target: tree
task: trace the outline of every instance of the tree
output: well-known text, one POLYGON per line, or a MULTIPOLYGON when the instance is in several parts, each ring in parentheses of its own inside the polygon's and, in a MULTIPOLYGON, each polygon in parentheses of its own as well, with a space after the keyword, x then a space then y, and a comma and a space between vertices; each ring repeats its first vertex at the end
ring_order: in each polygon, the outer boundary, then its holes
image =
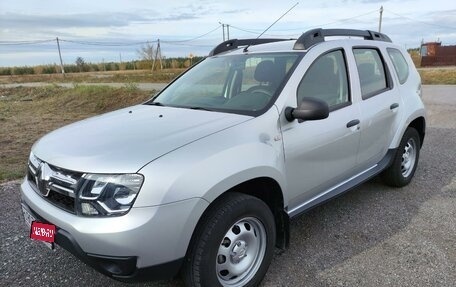
POLYGON ((137 54, 138 54, 140 59, 143 60, 149 61, 153 61, 155 56, 155 49, 153 44, 147 43, 141 47, 137 50, 137 54))
POLYGON ((77 57, 75 62, 79 70, 79 72, 83 72, 85 64, 85 63, 84 59, 81 57, 77 57))

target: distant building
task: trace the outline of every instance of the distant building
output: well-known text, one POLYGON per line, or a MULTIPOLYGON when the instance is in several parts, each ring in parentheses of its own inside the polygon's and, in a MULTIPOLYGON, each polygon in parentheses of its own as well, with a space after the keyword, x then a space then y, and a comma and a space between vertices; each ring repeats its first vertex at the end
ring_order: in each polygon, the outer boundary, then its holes
POLYGON ((449 66, 456 65, 456 45, 450 46, 442 46, 440 42, 428 42, 421 45, 420 53, 421 57, 421 67, 430 66, 449 66))

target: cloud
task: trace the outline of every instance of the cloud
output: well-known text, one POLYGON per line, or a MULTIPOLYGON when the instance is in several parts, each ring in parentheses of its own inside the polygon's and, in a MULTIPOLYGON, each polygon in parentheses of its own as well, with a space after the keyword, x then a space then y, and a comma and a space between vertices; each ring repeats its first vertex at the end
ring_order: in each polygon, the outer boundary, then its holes
POLYGON ((73 28, 102 27, 122 27, 137 23, 153 23, 173 21, 178 21, 198 18, 200 15, 190 12, 179 12, 171 13, 165 16, 160 16, 154 11, 144 11, 141 13, 92 13, 80 14, 58 15, 32 15, 13 13, 7 13, 0 16, 0 27, 8 27, 17 29, 56 28, 73 28), (149 15, 158 15, 155 17, 149 15))
POLYGON ((451 10, 437 11, 429 12, 426 16, 426 18, 430 18, 436 26, 437 25, 447 26, 452 29, 456 30, 456 9, 451 10))
MULTIPOLYGON (((373 3, 385 3, 390 1, 392 0, 342 0, 343 3, 351 2, 360 3, 368 4, 373 3)), ((411 1, 409 0, 401 0, 404 1, 411 1)))
POLYGON ((381 3, 388 2, 388 0, 362 0, 361 3, 381 3))
POLYGON ((7 27, 22 28, 26 29, 35 27, 48 28, 52 28, 89 27, 122 26, 128 25, 131 22, 137 20, 144 20, 144 17, 129 13, 113 13, 115 14, 96 13, 61 15, 30 15, 14 13, 7 13, 0 16, 0 27, 7 27))
MULTIPOLYGON (((246 38, 259 34, 297 1, 270 1, 267 6, 260 0, 236 0, 226 1, 218 0, 164 1, 160 2, 147 0, 122 1, 92 0, 68 1, 63 5, 57 5, 52 1, 21 0, 23 1, 6 1, 0 5, 0 41, 26 41, 58 38, 65 40, 130 43, 161 38, 163 53, 167 56, 178 56, 190 53, 204 55, 223 38, 221 28, 197 40, 183 43, 172 43, 173 40, 184 40, 196 37, 216 28, 219 21, 230 24, 230 38, 246 38)), ((333 1, 325 0, 302 3, 271 28, 264 37, 297 37, 303 32, 313 27, 366 29, 377 30, 379 17, 378 10, 383 3, 384 8, 382 30, 392 38, 394 42, 410 47, 419 45, 422 39, 429 41, 440 39, 444 44, 449 45, 456 43, 456 6, 446 0, 339 0, 333 1)), ((136 46, 114 47, 90 46, 65 42, 60 43, 65 56, 72 62, 74 54, 93 50, 93 56, 83 55, 91 61, 99 61, 101 50, 105 60, 118 58, 121 51, 123 59, 127 59, 129 54, 134 58, 136 46)), ((45 45, 0 46, 0 64, 16 63, 22 57, 11 58, 4 56, 5 52, 9 54, 17 52, 23 54, 43 51, 43 57, 34 62, 46 63, 47 51, 56 52, 55 41, 45 45)), ((20 63, 31 64, 33 60, 29 58, 20 63)))

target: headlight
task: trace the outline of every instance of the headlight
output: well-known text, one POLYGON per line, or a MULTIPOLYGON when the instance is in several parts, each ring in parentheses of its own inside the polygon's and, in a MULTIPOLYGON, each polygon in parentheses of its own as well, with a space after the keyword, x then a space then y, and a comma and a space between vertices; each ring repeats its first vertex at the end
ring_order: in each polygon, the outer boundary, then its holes
POLYGON ((86 174, 82 176, 82 183, 79 188, 78 195, 78 207, 79 211, 82 215, 103 216, 122 215, 128 212, 132 206, 141 187, 144 179, 142 175, 138 174, 105 175, 103 174, 86 174))

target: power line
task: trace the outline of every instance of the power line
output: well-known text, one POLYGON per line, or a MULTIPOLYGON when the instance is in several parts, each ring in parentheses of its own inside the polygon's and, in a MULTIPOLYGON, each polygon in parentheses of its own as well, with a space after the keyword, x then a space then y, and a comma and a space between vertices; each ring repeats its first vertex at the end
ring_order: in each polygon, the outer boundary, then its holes
POLYGON ((347 18, 340 19, 333 22, 328 23, 319 25, 306 27, 305 29, 318 27, 322 26, 326 26, 342 22, 346 22, 354 19, 369 15, 378 12, 378 10, 373 10, 369 12, 355 16, 347 18))
POLYGON ((160 40, 160 43, 170 45, 184 46, 193 47, 205 47, 203 48, 209 47, 213 47, 214 45, 195 44, 184 43, 173 41, 166 41, 160 40))
POLYGON ((60 39, 60 41, 65 42, 73 43, 82 45, 101 46, 116 46, 114 47, 121 46, 134 46, 141 45, 149 43, 154 43, 158 41, 149 41, 133 42, 129 43, 115 42, 104 42, 92 41, 88 41, 70 40, 60 39))
MULTIPOLYGON (((81 45, 98 46, 113 47, 130 46, 134 46, 143 45, 149 43, 157 43, 157 41, 151 41, 129 42, 131 43, 125 42, 91 41, 86 41, 65 39, 59 38, 59 41, 64 42, 72 43, 81 45)), ((55 39, 49 39, 44 40, 24 41, 0 41, 0 45, 30 45, 51 42, 55 42, 55 39)), ((179 43, 190 42, 199 39, 212 33, 221 28, 221 24, 214 29, 193 38, 182 40, 174 40, 162 41, 162 43, 179 43)))
POLYGON ((407 19, 411 21, 427 25, 437 27, 448 29, 456 30, 456 27, 451 27, 449 26, 432 23, 419 20, 403 15, 396 13, 387 9, 383 9, 386 11, 392 14, 402 18, 407 19))
POLYGON ((172 42, 188 42, 196 40, 208 35, 218 30, 223 25, 220 25, 218 26, 214 29, 207 32, 201 35, 190 39, 184 40, 171 40, 165 41, 169 43, 172 42))
POLYGON ((233 25, 231 25, 231 29, 232 28, 236 30, 239 30, 245 32, 257 35, 258 35, 262 32, 257 32, 250 30, 246 30, 248 29, 238 27, 233 25))
MULTIPOLYGON (((330 25, 342 22, 345 22, 358 18, 378 12, 378 10, 373 10, 362 14, 347 18, 340 19, 332 22, 310 26, 298 28, 278 29, 270 30, 275 32, 286 31, 303 31, 308 29, 311 28, 321 27, 330 25)), ((261 32, 256 32, 257 29, 247 29, 236 26, 231 25, 232 28, 245 32, 258 35, 261 32)), ((266 34, 264 35, 275 36, 281 36, 279 35, 266 34)), ((289 36, 287 35, 280 35, 283 36, 289 36)), ((259 28, 258 31, 260 31, 259 28)), ((292 34, 295 35, 297 34, 292 34)))
MULTIPOLYGON (((66 39, 59 38, 59 41, 82 45, 111 47, 134 46, 143 45, 149 43, 157 43, 157 41, 120 42, 98 41, 90 41, 66 39)), ((374 10, 351 17, 341 19, 331 22, 311 26, 296 28, 278 29, 270 30, 275 32, 288 31, 304 31, 313 28, 327 26, 348 21, 378 12, 378 10, 374 10)), ((176 45, 203 47, 207 47, 210 45, 203 45, 183 44, 185 43, 194 41, 204 37, 220 29, 222 27, 222 23, 215 28, 198 36, 192 38, 181 40, 162 40, 161 43, 176 45)), ((0 41, 0 46, 12 46, 31 45, 49 43, 55 42, 55 39, 41 39, 43 40, 5 41, 0 41)), ((431 26, 455 30, 456 28, 444 25, 422 21, 403 15, 394 12, 384 8, 384 10, 398 17, 410 20, 411 21, 431 26)), ((257 35, 261 34, 259 29, 248 29, 241 27, 230 25, 231 28, 247 33, 257 35)), ((300 32, 295 34, 264 34, 268 36, 281 37, 292 37, 299 36, 300 32)))
POLYGON ((53 42, 56 40, 54 39, 47 39, 45 40, 41 40, 23 41, 0 41, 0 45, 28 45, 39 44, 44 43, 53 42))
MULTIPOLYGON (((230 25, 230 27, 236 30, 242 31, 245 32, 252 34, 257 35, 261 34, 261 32, 256 32, 252 30, 241 28, 236 26, 230 25)), ((277 37, 291 37, 300 35, 300 33, 292 34, 273 34, 265 33, 264 35, 268 36, 277 37)), ((273 30, 276 31, 278 30, 273 30)))

